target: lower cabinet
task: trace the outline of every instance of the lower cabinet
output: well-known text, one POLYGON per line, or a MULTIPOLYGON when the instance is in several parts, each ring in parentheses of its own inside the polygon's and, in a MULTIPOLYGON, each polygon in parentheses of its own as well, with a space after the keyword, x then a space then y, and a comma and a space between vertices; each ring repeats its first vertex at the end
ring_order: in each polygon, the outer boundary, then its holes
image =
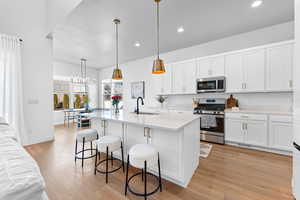
POLYGON ((281 150, 292 151, 293 149, 292 143, 293 141, 293 136, 292 117, 290 116, 279 116, 271 115, 269 121, 269 128, 270 132, 269 137, 269 144, 271 148, 273 148, 281 150))
POLYGON ((245 134, 244 141, 248 144, 258 146, 267 146, 267 140, 268 136, 267 131, 267 120, 262 121, 256 120, 246 120, 244 121, 245 125, 245 134))
POLYGON ((293 149, 292 145, 293 135, 292 120, 292 116, 275 115, 257 114, 226 113, 225 126, 225 138, 226 142, 233 143, 243 144, 253 146, 262 147, 269 150, 277 152, 291 152, 293 149))
POLYGON ((256 116, 257 115, 237 114, 231 114, 227 115, 226 114, 225 136, 225 140, 229 142, 232 142, 244 144, 258 146, 267 146, 268 130, 267 124, 268 124, 266 115, 262 115, 256 116))
POLYGON ((243 125, 243 121, 239 119, 227 119, 226 117, 226 121, 225 140, 228 141, 240 143, 244 143, 244 134, 243 125))

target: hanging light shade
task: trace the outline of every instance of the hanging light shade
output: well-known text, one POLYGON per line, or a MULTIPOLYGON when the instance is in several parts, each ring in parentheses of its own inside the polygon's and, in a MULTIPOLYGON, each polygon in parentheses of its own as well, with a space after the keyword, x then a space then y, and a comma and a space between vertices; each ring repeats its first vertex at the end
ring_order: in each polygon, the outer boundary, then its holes
POLYGON ((121 69, 119 69, 118 56, 118 24, 120 24, 120 20, 118 19, 114 19, 113 22, 115 23, 116 27, 116 67, 113 72, 112 79, 115 80, 122 80, 123 78, 121 69))
POLYGON ((164 62, 159 56, 160 52, 159 41, 159 4, 161 0, 153 0, 156 2, 157 6, 157 59, 155 59, 153 63, 152 74, 161 74, 166 72, 164 64, 164 62))

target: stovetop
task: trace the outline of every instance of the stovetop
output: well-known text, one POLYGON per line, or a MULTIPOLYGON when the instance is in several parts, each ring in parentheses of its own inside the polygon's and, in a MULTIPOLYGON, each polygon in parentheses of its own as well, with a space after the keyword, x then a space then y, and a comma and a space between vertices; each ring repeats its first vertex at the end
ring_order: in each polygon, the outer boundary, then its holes
POLYGON ((197 107, 194 108, 194 114, 213 114, 217 115, 224 114, 225 108, 225 100, 221 99, 202 99, 200 100, 199 101, 197 107))

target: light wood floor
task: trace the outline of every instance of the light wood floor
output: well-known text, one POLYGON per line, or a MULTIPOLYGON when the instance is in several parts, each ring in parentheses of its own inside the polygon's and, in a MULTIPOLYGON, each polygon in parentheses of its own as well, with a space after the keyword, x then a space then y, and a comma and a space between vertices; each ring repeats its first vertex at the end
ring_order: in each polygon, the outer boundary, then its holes
MULTIPOLYGON (((182 188, 174 184, 167 181, 163 181, 163 192, 155 194, 148 199, 163 200, 251 200, 289 200, 293 199, 291 193, 291 184, 292 162, 291 157, 284 156, 252 150, 247 150, 229 146, 218 145, 214 145, 209 157, 205 159, 201 159, 200 164, 196 172, 187 188, 182 188)), ((47 192, 51 200, 94 200, 99 199, 103 200, 130 199, 143 199, 130 194, 126 198, 123 194, 124 190, 124 180, 125 176, 121 170, 109 176, 109 184, 105 184, 105 177, 101 174, 93 175, 93 160, 87 160, 83 169, 82 169, 79 161, 75 166, 73 154, 74 152, 75 128, 64 128, 62 125, 55 127, 55 141, 25 147, 38 163, 47 185, 47 192)), ((134 184, 137 189, 143 189, 137 179, 134 184)))

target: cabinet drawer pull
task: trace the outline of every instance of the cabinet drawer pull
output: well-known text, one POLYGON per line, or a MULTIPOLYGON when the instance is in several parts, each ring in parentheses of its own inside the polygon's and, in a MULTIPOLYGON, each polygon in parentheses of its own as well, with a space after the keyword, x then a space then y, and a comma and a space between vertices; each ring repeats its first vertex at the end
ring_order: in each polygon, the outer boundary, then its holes
POLYGON ((242 118, 249 118, 249 116, 247 116, 243 115, 243 116, 240 117, 242 118))
POLYGON ((289 87, 292 88, 293 86, 293 81, 291 80, 289 80, 289 87))

